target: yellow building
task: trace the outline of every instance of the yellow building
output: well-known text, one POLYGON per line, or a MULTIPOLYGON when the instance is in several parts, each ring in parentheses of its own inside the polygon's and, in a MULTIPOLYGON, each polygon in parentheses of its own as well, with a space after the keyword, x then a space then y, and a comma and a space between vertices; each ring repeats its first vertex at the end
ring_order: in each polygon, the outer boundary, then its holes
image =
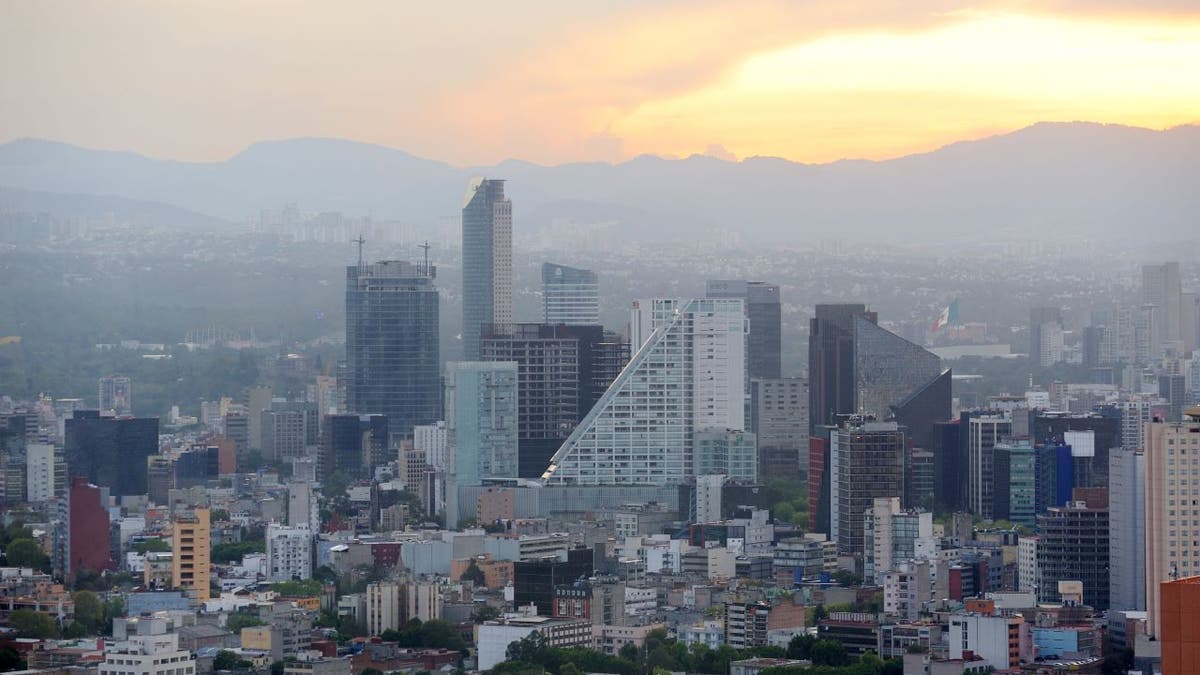
POLYGON ((189 591, 188 595, 202 602, 210 598, 210 516, 208 508, 198 508, 189 513, 176 515, 173 525, 173 566, 172 581, 176 589, 189 591))

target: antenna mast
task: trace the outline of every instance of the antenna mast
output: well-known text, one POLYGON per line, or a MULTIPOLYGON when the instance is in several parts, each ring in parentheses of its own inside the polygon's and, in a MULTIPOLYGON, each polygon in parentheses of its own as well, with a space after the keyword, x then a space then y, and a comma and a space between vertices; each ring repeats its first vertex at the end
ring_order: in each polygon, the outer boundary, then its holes
POLYGON ((362 268, 364 263, 363 262, 363 247, 365 243, 365 239, 363 237, 361 233, 358 238, 352 240, 352 243, 356 243, 358 248, 358 268, 362 268))

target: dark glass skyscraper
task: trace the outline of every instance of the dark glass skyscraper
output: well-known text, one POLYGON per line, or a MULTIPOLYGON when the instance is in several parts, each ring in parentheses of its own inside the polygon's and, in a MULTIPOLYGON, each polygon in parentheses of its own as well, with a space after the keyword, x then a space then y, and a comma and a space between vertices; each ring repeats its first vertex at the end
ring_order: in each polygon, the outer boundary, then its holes
POLYGON ((809 352, 809 389, 810 399, 809 436, 817 436, 816 430, 820 427, 830 425, 837 426, 837 414, 854 414, 856 405, 854 367, 854 318, 861 315, 875 322, 877 315, 873 312, 868 312, 864 304, 842 304, 838 305, 816 305, 814 318, 810 321, 809 352))
POLYGON ((747 341, 747 378, 781 378, 781 311, 779 286, 762 282, 738 280, 709 280, 706 284, 706 298, 739 298, 744 300, 749 326, 747 341))
POLYGON ((506 325, 512 323, 512 204, 505 196, 503 180, 477 178, 472 180, 468 187, 462 211, 463 291, 463 322, 462 329, 463 361, 479 360, 481 330, 497 324, 506 325))
POLYGON ((542 475, 553 455, 620 371, 611 369, 601 353, 606 348, 606 333, 600 325, 582 326, 529 324, 513 324, 484 335, 481 342, 481 360, 518 363, 518 470, 520 477, 534 478, 542 475))
POLYGON ((373 467, 385 463, 390 458, 387 453, 388 446, 389 420, 383 415, 328 415, 326 419, 325 429, 322 433, 318 462, 320 478, 323 479, 339 471, 347 477, 353 479, 370 477, 373 467))
POLYGON ((147 493, 147 458, 158 453, 158 418, 124 418, 102 417, 94 410, 77 410, 71 419, 65 421, 64 453, 70 476, 86 476, 89 482, 109 488, 113 495, 139 495, 147 493))
POLYGON ((400 261, 384 261, 369 265, 347 267, 346 305, 347 407, 351 413, 386 415, 392 434, 410 435, 414 425, 431 423, 440 419, 441 401, 439 335, 439 295, 434 283, 435 269, 400 261))

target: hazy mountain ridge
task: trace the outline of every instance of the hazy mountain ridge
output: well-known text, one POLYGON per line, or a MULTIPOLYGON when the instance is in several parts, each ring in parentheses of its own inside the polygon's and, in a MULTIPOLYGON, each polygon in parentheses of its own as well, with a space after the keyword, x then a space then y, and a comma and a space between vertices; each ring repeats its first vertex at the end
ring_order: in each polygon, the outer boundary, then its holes
POLYGON ((89 150, 57 142, 25 139, 0 145, 0 184, 27 190, 112 196, 167 204, 233 221, 293 201, 307 208, 421 223, 456 217, 468 177, 482 175, 509 179, 518 231, 536 232, 553 222, 587 223, 600 217, 636 240, 674 239, 716 227, 736 231, 748 240, 794 243, 819 238, 909 241, 1045 236, 1175 238, 1195 235, 1200 194, 1194 187, 1200 164, 1200 126, 1185 126, 1163 131, 1087 123, 1042 123, 1018 131, 890 160, 804 164, 764 156, 735 162, 702 156, 671 160, 644 155, 618 164, 575 163, 549 167, 511 159, 491 167, 458 168, 386 147, 343 140, 307 138, 256 143, 225 162, 193 163, 152 159, 129 153, 89 150))

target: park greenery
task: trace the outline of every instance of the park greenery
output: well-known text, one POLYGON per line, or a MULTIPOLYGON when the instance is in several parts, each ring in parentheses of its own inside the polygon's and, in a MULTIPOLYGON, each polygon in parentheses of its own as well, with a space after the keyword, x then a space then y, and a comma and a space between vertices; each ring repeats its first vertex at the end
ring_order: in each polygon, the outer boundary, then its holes
POLYGON ((628 643, 616 656, 585 648, 558 648, 548 646, 544 638, 536 632, 509 645, 505 660, 490 671, 497 675, 529 675, 549 673, 556 675, 580 675, 591 672, 610 673, 616 675, 651 675, 664 672, 682 672, 718 675, 728 674, 730 662, 756 657, 785 658, 810 661, 812 666, 769 669, 770 675, 900 675, 903 671, 900 660, 885 661, 870 653, 859 657, 849 655, 840 643, 805 635, 794 637, 786 649, 779 647, 762 647, 740 650, 727 645, 712 649, 702 644, 687 645, 669 637, 664 629, 650 632, 642 649, 628 643))

